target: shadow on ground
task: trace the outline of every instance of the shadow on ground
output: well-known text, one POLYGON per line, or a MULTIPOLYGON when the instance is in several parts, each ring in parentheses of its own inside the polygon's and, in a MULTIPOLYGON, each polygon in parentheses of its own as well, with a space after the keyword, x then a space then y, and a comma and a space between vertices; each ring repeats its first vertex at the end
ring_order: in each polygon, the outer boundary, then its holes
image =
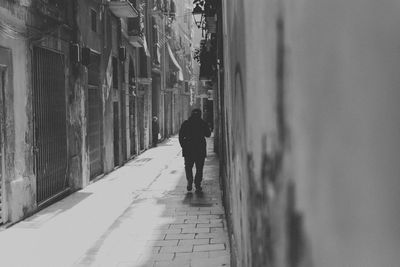
POLYGON ((173 173, 179 173, 180 177, 174 189, 167 192, 162 196, 158 198, 156 205, 165 207, 160 217, 162 221, 168 221, 168 223, 161 224, 157 226, 157 234, 149 244, 152 248, 149 253, 145 254, 140 258, 139 265, 118 265, 119 267, 126 266, 154 267, 165 266, 177 266, 182 267, 189 266, 193 267, 204 266, 209 267, 226 266, 230 266, 230 260, 229 245, 226 230, 224 210, 222 206, 221 193, 218 176, 219 175, 218 160, 214 153, 209 153, 204 169, 203 192, 187 192, 183 164, 181 169, 170 172, 173 173), (215 250, 202 249, 207 245, 214 246, 215 250))
POLYGON ((75 266, 86 266, 107 267, 111 266, 126 267, 145 267, 176 266, 183 267, 187 266, 194 267, 205 266, 210 267, 229 266, 230 260, 229 245, 226 230, 224 210, 222 206, 221 193, 218 176, 218 158, 211 152, 204 166, 203 192, 199 193, 193 192, 187 192, 183 162, 183 158, 179 156, 172 158, 168 167, 159 173, 153 182, 147 187, 139 190, 129 206, 114 222, 82 257, 77 261, 75 266))
POLYGON ((75 192, 68 197, 61 200, 49 206, 37 213, 29 217, 17 224, 12 227, 17 228, 39 228, 44 224, 48 222, 53 218, 71 209, 80 203, 91 195, 93 193, 85 192, 75 192))

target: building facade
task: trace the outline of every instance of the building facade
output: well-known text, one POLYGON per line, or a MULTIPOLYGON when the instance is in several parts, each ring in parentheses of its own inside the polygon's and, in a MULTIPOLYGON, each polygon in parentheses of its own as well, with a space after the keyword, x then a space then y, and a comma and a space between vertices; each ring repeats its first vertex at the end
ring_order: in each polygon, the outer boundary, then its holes
POLYGON ((400 215, 398 206, 400 193, 398 155, 399 117, 399 57, 398 48, 399 2, 392 0, 381 2, 368 0, 331 1, 327 0, 285 1, 260 1, 222 0, 219 22, 219 37, 223 42, 223 58, 220 64, 218 102, 221 170, 233 255, 232 266, 316 267, 357 266, 397 266, 400 261, 398 250, 400 245, 398 221, 400 215))
MULTIPOLYGON (((70 1, 48 0, 17 1, 1 0, 0 5, 0 99, 1 103, 0 120, 0 199, 0 224, 10 224, 26 217, 65 196, 94 182, 150 147, 152 143, 151 118, 161 110, 161 119, 164 113, 172 114, 171 105, 165 108, 161 92, 165 90, 165 70, 161 63, 160 52, 153 50, 155 41, 158 50, 161 46, 155 36, 153 17, 160 17, 158 31, 165 32, 167 14, 157 12, 157 3, 150 1, 108 1, 102 0, 70 1)), ((165 127, 171 128, 163 138, 176 132, 176 128, 172 129, 172 122, 168 121, 165 127)), ((171 5, 166 0, 162 7, 171 5)))
POLYGON ((73 28, 74 20, 72 4, 59 1, 50 1, 46 3, 42 1, 0 1, 1 25, 0 37, 1 65, 2 114, 1 123, 1 173, 1 223, 14 222, 30 214, 49 201, 63 194, 71 189, 79 187, 76 180, 69 177, 71 159, 75 152, 75 147, 69 144, 70 138, 74 128, 74 115, 67 106, 74 101, 71 96, 73 73, 70 60, 70 42, 74 39, 73 28))

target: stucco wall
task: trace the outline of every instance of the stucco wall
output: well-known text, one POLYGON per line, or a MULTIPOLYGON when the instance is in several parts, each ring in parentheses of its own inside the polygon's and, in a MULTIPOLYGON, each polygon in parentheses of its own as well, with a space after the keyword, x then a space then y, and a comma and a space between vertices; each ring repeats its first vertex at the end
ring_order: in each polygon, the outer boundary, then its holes
POLYGON ((400 188, 398 156, 399 146, 399 75, 400 63, 398 26, 400 22, 398 1, 349 0, 345 1, 315 0, 293 1, 256 1, 224 0, 224 44, 225 82, 222 113, 224 150, 222 156, 228 161, 223 171, 229 222, 232 232, 234 259, 237 266, 283 266, 326 267, 349 266, 353 267, 398 266, 400 241, 399 216, 400 188))
POLYGON ((11 59, 5 63, 9 77, 6 87, 6 153, 7 157, 6 166, 7 171, 5 175, 6 185, 6 200, 5 207, 7 222, 15 222, 33 213, 37 207, 36 198, 36 177, 34 173, 35 158, 33 114, 32 101, 32 47, 38 46, 62 52, 65 57, 65 86, 66 90, 65 101, 69 104, 67 109, 68 149, 68 164, 69 185, 72 190, 82 187, 82 170, 80 150, 82 139, 81 126, 82 96, 79 81, 75 82, 76 74, 69 66, 69 44, 70 32, 64 28, 60 28, 53 32, 53 38, 49 35, 35 36, 32 32, 27 30, 27 26, 43 29, 43 17, 31 7, 30 1, 0 1, 1 20, 3 25, 7 25, 21 34, 14 34, 8 35, 3 32, 0 37, 0 46, 10 50, 11 59))
POLYGON ((250 258, 251 252, 249 230, 249 215, 247 207, 247 200, 249 199, 248 182, 248 176, 246 172, 247 152, 246 143, 245 108, 244 104, 246 100, 246 72, 245 74, 246 66, 244 49, 245 47, 243 38, 244 26, 242 22, 243 16, 243 3, 239 1, 224 1, 224 12, 224 38, 225 48, 224 61, 226 77, 224 100, 225 106, 222 112, 225 118, 225 136, 222 138, 225 143, 226 151, 224 151, 226 159, 225 173, 225 189, 228 193, 226 201, 228 205, 229 223, 233 232, 232 239, 233 253, 237 266, 251 266, 250 258))
MULTIPOLYGON (((106 74, 107 70, 112 72, 112 68, 109 64, 109 58, 111 53, 117 54, 117 45, 112 52, 112 41, 115 36, 112 39, 112 25, 116 26, 116 22, 108 10, 102 11, 99 3, 91 1, 78 1, 78 10, 77 21, 80 32, 80 40, 83 46, 89 47, 97 53, 99 53, 101 58, 100 69, 100 87, 102 100, 103 122, 102 132, 103 138, 102 156, 104 173, 110 172, 114 167, 113 136, 113 100, 119 100, 119 94, 113 91, 106 78, 106 74), (97 32, 93 32, 90 27, 91 23, 89 14, 92 8, 97 12, 97 32)), ((85 95, 85 111, 83 119, 83 133, 85 137, 84 152, 84 164, 85 174, 84 181, 89 182, 89 163, 87 133, 87 122, 88 106, 87 87, 84 87, 85 95)), ((84 79, 88 75, 84 67, 82 69, 84 79)), ((123 150, 119 149, 120 153, 123 150)))
POLYGON ((287 1, 288 45, 291 51, 288 61, 290 72, 289 116, 293 139, 293 170, 298 192, 298 204, 305 217, 305 229, 310 242, 314 266, 399 266, 400 229, 398 225, 400 217, 400 167, 398 163, 400 124, 399 92, 400 77, 398 73, 400 63, 398 26, 400 22, 400 2, 393 0, 376 1, 368 0, 334 1, 287 1))
MULTIPOLYGON (((5 190, 6 190, 4 207, 6 212, 5 217, 7 221, 15 221, 32 212, 35 207, 36 195, 36 180, 33 174, 32 145, 33 140, 30 132, 32 108, 30 99, 31 89, 28 82, 30 78, 28 71, 30 62, 28 62, 29 54, 29 50, 26 41, 21 37, 11 38, 4 36, 0 36, 0 46, 8 50, 8 60, 3 57, 1 61, 7 61, 1 63, 6 65, 7 77, 5 96, 5 154, 6 158, 5 163, 5 190)), ((22 31, 24 22, 19 18, 24 19, 23 11, 15 9, 8 9, 1 8, 2 20, 11 25, 18 25, 22 31), (15 16, 16 13, 19 13, 19 17, 15 16)))

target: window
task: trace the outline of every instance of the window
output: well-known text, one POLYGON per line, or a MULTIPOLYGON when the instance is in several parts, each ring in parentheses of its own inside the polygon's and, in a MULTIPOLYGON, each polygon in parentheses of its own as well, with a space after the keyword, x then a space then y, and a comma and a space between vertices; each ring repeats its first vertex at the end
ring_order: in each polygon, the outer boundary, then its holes
POLYGON ((129 72, 128 77, 129 75, 129 82, 128 80, 129 85, 133 86, 135 81, 135 71, 133 61, 133 60, 130 56, 129 65, 129 72))
POLYGON ((128 35, 131 36, 139 36, 141 32, 140 25, 140 18, 138 17, 134 18, 127 18, 127 23, 128 35))
POLYGON ((158 26, 154 17, 152 19, 153 30, 152 28, 153 46, 153 60, 155 64, 160 64, 160 60, 159 43, 159 30, 158 26))
POLYGON ((93 32, 97 32, 97 12, 95 10, 91 9, 90 11, 91 23, 91 28, 93 32))
POLYGON ((190 18, 192 15, 192 10, 189 8, 187 8, 184 15, 184 23, 189 24, 190 24, 190 18))
POLYGON ((147 70, 147 57, 145 51, 146 50, 142 47, 140 47, 140 55, 139 53, 140 58, 139 75, 139 77, 143 78, 147 78, 148 77, 147 70))
POLYGON ((185 85, 184 90, 186 93, 189 92, 189 82, 185 81, 185 85))

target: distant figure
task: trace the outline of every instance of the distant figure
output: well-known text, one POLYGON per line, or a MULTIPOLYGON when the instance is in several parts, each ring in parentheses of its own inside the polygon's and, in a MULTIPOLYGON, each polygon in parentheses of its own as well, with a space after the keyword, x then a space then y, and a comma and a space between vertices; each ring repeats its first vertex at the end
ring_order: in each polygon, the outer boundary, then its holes
POLYGON ((152 135, 153 147, 156 147, 158 143, 159 135, 159 126, 158 119, 155 115, 152 120, 152 135))
POLYGON ((190 118, 182 123, 179 133, 179 141, 183 151, 183 155, 185 164, 185 169, 187 181, 187 190, 190 191, 192 190, 193 177, 192 169, 194 164, 196 165, 195 185, 196 191, 201 192, 202 190, 201 184, 203 176, 203 170, 206 154, 206 141, 205 137, 210 137, 211 133, 209 128, 207 124, 201 117, 201 109, 194 109, 191 114, 190 118))

